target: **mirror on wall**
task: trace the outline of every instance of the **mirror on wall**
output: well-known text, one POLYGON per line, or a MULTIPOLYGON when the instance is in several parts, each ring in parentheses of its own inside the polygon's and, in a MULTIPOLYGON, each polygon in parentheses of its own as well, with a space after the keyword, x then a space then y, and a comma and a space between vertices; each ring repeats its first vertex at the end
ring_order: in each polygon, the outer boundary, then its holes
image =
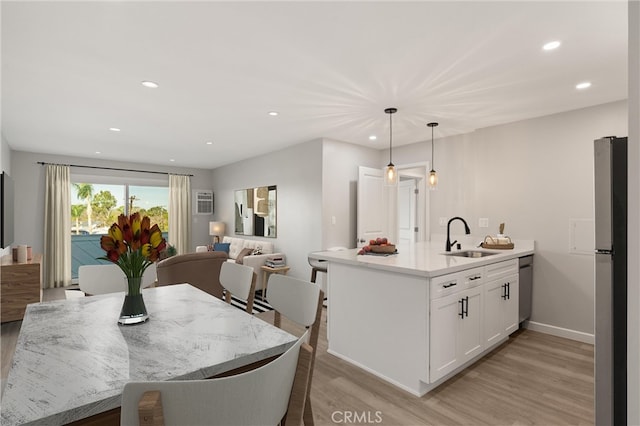
POLYGON ((277 204, 277 189, 274 184, 273 186, 264 186, 239 190, 235 190, 234 197, 235 219, 235 234, 257 236, 275 238, 277 234, 276 206, 277 204))

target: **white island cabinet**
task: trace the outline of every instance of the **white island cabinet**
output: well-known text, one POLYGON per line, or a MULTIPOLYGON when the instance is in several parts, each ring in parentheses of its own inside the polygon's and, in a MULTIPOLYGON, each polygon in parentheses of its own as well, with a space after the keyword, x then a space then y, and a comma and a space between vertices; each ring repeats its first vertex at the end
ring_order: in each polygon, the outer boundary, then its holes
POLYGON ((488 256, 474 258, 446 255, 441 244, 417 243, 407 247, 399 246, 398 253, 390 256, 358 255, 356 250, 333 252, 316 252, 313 256, 328 261, 327 287, 328 305, 328 352, 360 367, 417 396, 423 395, 485 354, 518 328, 518 258, 534 253, 534 241, 515 241, 516 248, 509 250, 476 250, 494 253, 488 256))

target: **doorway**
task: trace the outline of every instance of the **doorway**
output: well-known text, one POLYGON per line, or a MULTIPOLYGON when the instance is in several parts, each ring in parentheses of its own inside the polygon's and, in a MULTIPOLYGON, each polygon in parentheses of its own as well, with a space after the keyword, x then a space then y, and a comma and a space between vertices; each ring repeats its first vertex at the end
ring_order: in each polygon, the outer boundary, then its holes
POLYGON ((359 167, 359 172, 357 206, 357 246, 366 245, 369 240, 384 236, 399 244, 408 244, 427 240, 429 234, 428 223, 428 204, 429 200, 426 184, 428 164, 423 163, 398 166, 400 183, 394 191, 390 191, 390 187, 384 187, 382 169, 359 167))

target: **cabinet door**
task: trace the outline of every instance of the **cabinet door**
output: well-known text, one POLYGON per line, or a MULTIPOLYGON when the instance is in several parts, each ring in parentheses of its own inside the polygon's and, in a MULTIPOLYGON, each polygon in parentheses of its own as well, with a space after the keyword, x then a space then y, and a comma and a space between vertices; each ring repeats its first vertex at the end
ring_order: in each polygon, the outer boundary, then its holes
POLYGON ((431 301, 430 306, 430 381, 433 382, 452 371, 459 365, 458 358, 457 338, 458 332, 458 320, 461 309, 460 298, 459 293, 436 299, 431 301))
POLYGON ((511 275, 485 284, 485 303, 484 307, 485 311, 484 321, 485 327, 484 334, 487 347, 493 346, 498 343, 507 336, 517 330, 519 326, 519 317, 518 313, 519 305, 519 297, 518 274, 511 275))
POLYGON ((506 292, 505 287, 506 281, 501 279, 485 283, 484 312, 485 312, 484 323, 484 339, 488 348, 502 340, 504 334, 503 327, 503 323, 505 296, 506 292))
POLYGON ((483 330, 482 293, 482 287, 467 290, 461 293, 460 297, 463 301, 464 313, 464 317, 458 317, 458 354, 459 362, 463 363, 482 352, 484 347, 483 330))
POLYGON ((504 314, 504 321, 503 325, 505 334, 509 335, 519 329, 519 277, 517 273, 506 278, 508 289, 505 311, 504 314))

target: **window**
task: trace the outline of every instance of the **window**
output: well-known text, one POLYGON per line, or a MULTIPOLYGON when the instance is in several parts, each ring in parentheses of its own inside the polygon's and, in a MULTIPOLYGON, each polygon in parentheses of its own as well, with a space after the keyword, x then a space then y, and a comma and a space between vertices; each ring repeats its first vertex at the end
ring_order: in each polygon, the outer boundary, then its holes
POLYGON ((71 216, 72 224, 71 228, 72 258, 72 278, 77 279, 79 266, 84 265, 108 263, 97 259, 105 255, 104 251, 100 247, 100 237, 108 232, 109 227, 117 221, 117 217, 123 213, 128 215, 138 211, 143 216, 149 216, 152 224, 158 224, 166 239, 168 230, 168 211, 169 191, 167 186, 136 185, 101 183, 90 183, 73 181, 71 191, 71 216))

